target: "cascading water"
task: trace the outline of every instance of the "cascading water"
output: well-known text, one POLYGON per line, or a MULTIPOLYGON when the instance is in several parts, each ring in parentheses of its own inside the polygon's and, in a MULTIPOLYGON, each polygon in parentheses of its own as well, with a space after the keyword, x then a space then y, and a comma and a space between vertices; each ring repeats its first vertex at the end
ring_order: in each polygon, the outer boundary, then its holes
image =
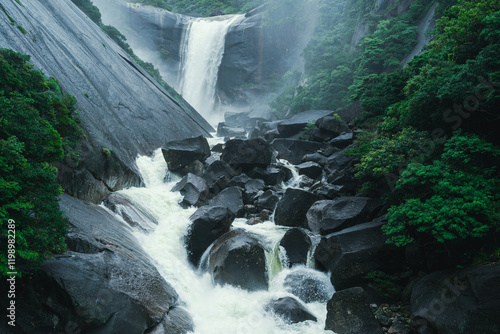
MULTIPOLYGON (((167 166, 162 155, 161 150, 157 150, 153 157, 138 157, 137 164, 147 187, 123 190, 119 192, 137 206, 147 210, 147 214, 152 215, 159 224, 153 234, 136 229, 135 236, 154 260, 159 271, 164 277, 177 291, 183 304, 193 318, 195 326, 195 333, 204 334, 219 334, 223 333, 240 334, 282 334, 299 333, 304 334, 333 333, 324 329, 326 310, 326 303, 312 302, 305 305, 318 318, 318 322, 309 321, 296 324, 288 324, 265 311, 264 307, 270 300, 292 295, 285 288, 283 283, 287 274, 299 270, 312 272, 312 269, 303 267, 288 269, 281 269, 278 243, 288 228, 277 226, 270 222, 250 226, 246 224, 244 219, 237 219, 233 224, 233 228, 243 228, 256 237, 268 252, 266 256, 270 281, 268 291, 249 292, 229 285, 222 286, 214 285, 209 273, 193 269, 188 261, 183 239, 190 224, 189 216, 195 212, 194 208, 182 209, 178 204, 182 197, 179 193, 170 191, 176 180, 169 183, 163 182, 167 166)), ((313 275, 330 285, 328 275, 315 271, 313 275)), ((329 295, 333 294, 333 287, 330 286, 329 295)))
POLYGON ((193 18, 189 23, 183 37, 180 53, 181 59, 180 79, 177 89, 186 101, 188 101, 197 111, 210 121, 213 118, 211 114, 215 105, 218 71, 224 54, 225 38, 229 27, 243 19, 244 15, 228 15, 208 18, 193 18))

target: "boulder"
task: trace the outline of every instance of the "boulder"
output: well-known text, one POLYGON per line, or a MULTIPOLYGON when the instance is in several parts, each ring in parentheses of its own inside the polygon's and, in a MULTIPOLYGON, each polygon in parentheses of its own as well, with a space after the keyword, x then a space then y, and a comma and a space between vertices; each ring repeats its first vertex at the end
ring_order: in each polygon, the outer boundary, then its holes
POLYGON ((347 132, 330 140, 330 145, 337 148, 341 149, 345 148, 353 143, 354 137, 352 132, 347 132))
POLYGON ((209 192, 208 186, 206 180, 200 177, 190 173, 189 173, 184 177, 173 187, 171 191, 175 192, 179 191, 184 198, 181 203, 182 207, 187 207, 194 206, 198 207, 207 204, 208 200, 209 192))
POLYGON ((249 112, 225 112, 224 115, 224 119, 225 123, 229 126, 235 127, 239 127, 244 128, 246 125, 249 119, 249 112))
POLYGON ((165 144, 162 148, 162 152, 169 169, 169 170, 174 172, 188 165, 196 160, 203 161, 211 156, 210 148, 207 140, 202 136, 190 138, 179 140, 171 141, 165 144))
POLYGON ((245 174, 241 174, 231 179, 228 184, 228 187, 234 187, 245 188, 246 183, 253 179, 248 176, 245 174))
POLYGON ((237 229, 227 233, 214 243, 210 251, 209 260, 209 270, 215 283, 223 285, 228 284, 240 287, 251 291, 258 290, 266 290, 268 286, 266 275, 266 262, 264 249, 257 240, 241 229, 237 229))
POLYGON ((238 139, 233 139, 226 142, 225 147, 221 156, 221 160, 226 162, 234 168, 248 171, 255 167, 266 168, 271 162, 272 155, 267 142, 261 138, 251 139, 246 140, 238 139))
POLYGON ((288 188, 283 196, 277 205, 275 213, 275 221, 276 225, 295 227, 307 227, 306 222, 306 214, 310 207, 317 201, 321 199, 319 196, 307 191, 299 189, 288 188))
POLYGON ((323 237, 315 250, 315 258, 317 266, 332 273, 331 280, 334 287, 338 290, 355 286, 363 282, 363 277, 370 272, 376 270, 380 270, 388 272, 393 272, 399 268, 404 262, 404 251, 386 243, 387 238, 380 228, 386 223, 382 220, 378 219, 372 222, 357 225, 323 237))
POLYGON ((333 154, 327 158, 326 169, 331 173, 335 171, 340 170, 345 168, 350 164, 353 159, 350 157, 345 155, 345 150, 341 150, 333 154))
POLYGON ((304 267, 297 267, 287 275, 284 280, 284 286, 286 290, 296 296, 304 302, 306 303, 317 302, 326 303, 332 296, 334 292, 334 288, 331 284, 329 276, 316 270, 304 267))
POLYGON ((216 240, 224 234, 228 232, 231 225, 235 218, 235 214, 226 207, 220 206, 209 205, 201 207, 190 217, 191 222, 186 238, 186 246, 188 253, 188 260, 196 267, 198 267, 201 257, 208 247, 216 240))
POLYGON ((311 110, 296 114, 289 119, 283 120, 278 123, 278 131, 282 137, 290 137, 296 135, 304 130, 305 127, 309 124, 313 124, 319 119, 327 115, 332 113, 332 111, 318 110, 311 110))
POLYGON ((292 297, 284 297, 272 301, 268 304, 267 304, 265 308, 267 312, 270 312, 279 317, 288 323, 297 323, 307 321, 317 321, 317 318, 301 303, 292 297))
POLYGON ((305 162, 303 163, 296 166, 296 167, 299 173, 299 175, 305 175, 311 178, 312 179, 316 179, 322 176, 323 168, 318 164, 314 162, 305 162))
POLYGON ((338 334, 384 334, 378 322, 375 318, 369 306, 368 295, 361 287, 354 287, 349 289, 338 291, 333 295, 327 306, 327 317, 325 325, 325 330, 331 330, 338 334))
POLYGON ((264 187, 264 181, 259 179, 252 179, 246 183, 244 187, 244 192, 243 194, 244 202, 248 204, 253 204, 254 200, 257 195, 263 191, 264 187))
POLYGON ((305 162, 314 162, 318 164, 323 167, 326 165, 327 161, 327 157, 320 153, 311 153, 313 154, 308 154, 304 155, 303 160, 305 162))
POLYGON ((347 125, 338 115, 332 114, 334 115, 329 115, 319 118, 315 123, 318 128, 319 129, 324 132, 327 133, 329 138, 336 137, 349 130, 347 125))
POLYGON ((217 137, 228 137, 245 138, 247 134, 245 129, 241 127, 237 126, 230 126, 222 122, 218 124, 217 131, 217 137))
POLYGON ((256 203, 257 207, 261 208, 262 209, 266 209, 272 211, 274 211, 278 202, 280 198, 276 195, 270 190, 267 190, 261 195, 257 198, 257 202, 256 203))
POLYGON ((255 179, 259 179, 263 180, 265 184, 269 186, 273 186, 281 184, 283 182, 287 182, 290 176, 284 168, 269 167, 265 169, 257 167, 248 172, 249 176, 255 179))
POLYGON ((236 217, 241 217, 244 212, 244 208, 242 191, 237 187, 229 187, 220 192, 217 196, 210 200, 209 205, 217 205, 225 207, 229 209, 232 213, 236 215, 236 217))
POLYGON ((286 232, 280 242, 280 247, 283 247, 287 256, 289 268, 298 264, 307 265, 308 254, 312 244, 310 237, 299 228, 292 228, 286 232))
POLYGON ((278 158, 287 160, 291 163, 295 165, 302 164, 303 158, 306 154, 310 154, 315 153, 322 148, 325 147, 325 144, 321 143, 295 139, 282 138, 278 138, 271 141, 270 148, 278 152, 278 158))
POLYGON ((332 200, 322 200, 313 204, 306 215, 307 221, 307 227, 314 232, 319 232, 323 235, 339 231, 357 224, 364 223, 372 220, 377 210, 381 205, 378 201, 365 197, 339 197, 332 200))
POLYGON ((215 145, 211 148, 211 150, 212 152, 217 153, 222 153, 223 151, 224 145, 223 143, 219 143, 215 145))
POLYGON ((205 179, 207 183, 210 190, 211 194, 215 195, 222 191, 227 186, 229 181, 234 177, 239 174, 234 170, 226 163, 220 160, 216 160, 206 168, 204 172, 201 177, 205 179))
POLYGON ((439 334, 463 334, 468 333, 495 334, 500 332, 500 273, 500 263, 488 263, 462 270, 452 270, 436 272, 423 277, 413 287, 411 298, 411 308, 414 319, 414 327, 421 332, 427 330, 434 331, 439 334))
MULTIPOLYGON (((340 197, 340 193, 344 193, 344 186, 338 185, 328 184, 324 184, 315 190, 314 192, 319 195, 325 198, 329 199, 333 199, 339 197, 340 197)), ((318 233, 319 233, 319 228, 318 230, 314 230, 318 233)))

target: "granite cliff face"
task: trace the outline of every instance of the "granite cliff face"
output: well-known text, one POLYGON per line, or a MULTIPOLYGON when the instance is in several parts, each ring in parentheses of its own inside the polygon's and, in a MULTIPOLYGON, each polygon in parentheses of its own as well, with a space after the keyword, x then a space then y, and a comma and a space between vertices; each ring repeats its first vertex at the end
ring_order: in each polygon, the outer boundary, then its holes
POLYGON ((77 97, 77 105, 86 135, 82 143, 81 163, 77 167, 61 168, 63 185, 71 194, 88 201, 100 202, 109 192, 141 183, 135 172, 135 159, 137 155, 150 153, 167 141, 201 135, 209 136, 210 126, 195 110, 184 108, 145 72, 70 1, 61 0, 41 1, 24 1, 21 6, 14 0, 2 1, 0 47, 31 55, 31 62, 48 76, 58 78, 62 90, 77 97), (26 31, 26 35, 15 26, 20 24, 26 31), (12 26, 9 16, 16 22, 12 26))

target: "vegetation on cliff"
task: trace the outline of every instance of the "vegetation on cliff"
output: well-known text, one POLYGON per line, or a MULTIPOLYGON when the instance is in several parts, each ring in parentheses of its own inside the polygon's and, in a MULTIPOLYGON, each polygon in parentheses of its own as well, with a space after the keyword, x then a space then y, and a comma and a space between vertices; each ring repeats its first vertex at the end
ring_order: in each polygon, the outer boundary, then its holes
POLYGON ((351 153, 361 159, 357 167, 357 176, 363 183, 363 190, 373 194, 385 187, 386 199, 391 206, 388 213, 389 222, 384 228, 391 242, 401 246, 413 242, 452 255, 452 262, 463 263, 472 260, 479 250, 497 249, 500 224, 500 174, 498 168, 500 161, 500 143, 497 130, 500 125, 500 60, 498 56, 500 49, 500 4, 493 0, 461 1, 449 9, 437 23, 436 35, 424 54, 415 57, 405 68, 389 73, 374 74, 364 78, 356 88, 356 95, 366 111, 360 123, 366 130, 351 153))
POLYGON ((81 134, 78 115, 74 107, 76 100, 73 96, 61 92, 57 80, 45 77, 42 72, 35 70, 29 62, 30 57, 7 49, 0 49, 0 231, 0 271, 2 276, 8 272, 24 271, 28 266, 38 264, 50 254, 63 252, 66 247, 65 240, 67 225, 58 204, 58 196, 62 193, 62 189, 55 181, 57 169, 50 164, 66 158, 76 160, 78 156, 75 147, 81 134), (15 234, 15 267, 8 267, 8 239, 12 239, 15 234), (12 227, 15 229, 15 233, 7 231, 12 227))

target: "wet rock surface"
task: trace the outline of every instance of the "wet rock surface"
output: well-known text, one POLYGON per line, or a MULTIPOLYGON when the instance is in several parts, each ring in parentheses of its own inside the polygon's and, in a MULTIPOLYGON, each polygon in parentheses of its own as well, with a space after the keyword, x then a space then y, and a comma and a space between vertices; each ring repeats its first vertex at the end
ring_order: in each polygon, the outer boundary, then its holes
POLYGON ((310 313, 305 306, 294 298, 290 297, 284 297, 272 301, 266 306, 266 310, 281 318, 289 323, 297 323, 307 321, 317 321, 317 319, 314 315, 310 313))

